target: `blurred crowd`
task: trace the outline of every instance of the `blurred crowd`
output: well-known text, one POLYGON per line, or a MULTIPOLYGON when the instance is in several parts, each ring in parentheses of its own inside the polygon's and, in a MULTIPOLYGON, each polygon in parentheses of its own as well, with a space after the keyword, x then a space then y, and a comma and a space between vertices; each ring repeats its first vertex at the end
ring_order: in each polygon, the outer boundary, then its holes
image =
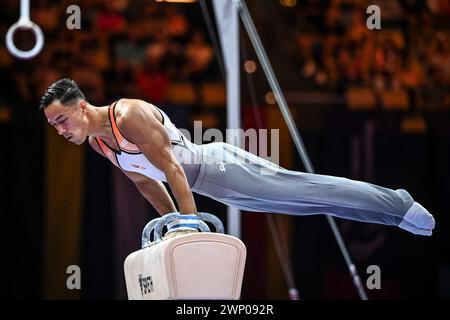
POLYGON ((297 36, 298 55, 301 75, 320 87, 337 91, 344 92, 350 87, 366 87, 376 92, 387 90, 407 90, 413 108, 431 110, 448 110, 450 106, 450 97, 449 93, 450 80, 450 0, 391 0, 387 1, 347 0, 336 0, 322 1, 310 0, 301 2, 297 7, 295 20, 297 36), (381 30, 372 30, 367 27, 366 22, 370 14, 366 13, 366 8, 374 3, 380 7, 381 30))
MULTIPOLYGON (((65 25, 72 12, 66 14, 66 9, 74 2, 69 0, 56 2, 47 0, 33 0, 31 10, 31 19, 43 29, 46 39, 44 50, 35 58, 29 61, 21 61, 12 57, 3 45, 0 50, 0 67, 4 92, 16 92, 24 102, 30 102, 36 107, 40 97, 48 85, 63 75, 77 80, 91 103, 99 105, 120 97, 144 98, 156 104, 164 102, 168 87, 173 82, 181 81, 196 83, 199 79, 207 80, 216 76, 211 65, 214 56, 212 48, 206 41, 202 19, 195 16, 200 12, 197 6, 163 5, 155 1, 143 0, 116 0, 112 1, 96 0, 85 0, 75 2, 81 8, 81 30, 69 30, 65 25)), ((0 23, 0 34, 4 37, 9 26, 17 20, 19 12, 19 1, 7 0, 2 3, 0 23)), ((32 34, 20 31, 16 37, 17 47, 25 49, 32 34)), ((13 97, 1 95, 4 100, 13 97)))

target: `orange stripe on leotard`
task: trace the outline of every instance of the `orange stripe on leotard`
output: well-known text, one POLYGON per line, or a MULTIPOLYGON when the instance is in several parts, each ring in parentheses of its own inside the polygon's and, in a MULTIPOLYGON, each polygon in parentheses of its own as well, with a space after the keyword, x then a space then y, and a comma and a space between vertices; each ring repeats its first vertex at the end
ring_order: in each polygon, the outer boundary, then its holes
POLYGON ((112 107, 112 109, 110 105, 109 110, 109 115, 112 128, 113 134, 117 142, 120 149, 126 152, 132 153, 136 153, 140 152, 140 149, 134 144, 125 139, 123 135, 121 133, 116 123, 115 115, 114 111, 116 105, 118 101, 116 101, 112 107))

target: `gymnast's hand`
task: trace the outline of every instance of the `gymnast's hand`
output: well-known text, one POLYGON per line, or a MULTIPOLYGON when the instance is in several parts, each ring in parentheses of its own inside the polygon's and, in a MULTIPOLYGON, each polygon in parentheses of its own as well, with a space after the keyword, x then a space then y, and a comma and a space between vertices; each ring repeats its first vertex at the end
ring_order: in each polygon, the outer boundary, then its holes
POLYGON ((172 221, 167 224, 167 232, 165 235, 166 238, 170 238, 176 235, 198 232, 200 219, 197 214, 181 214, 179 218, 172 221))

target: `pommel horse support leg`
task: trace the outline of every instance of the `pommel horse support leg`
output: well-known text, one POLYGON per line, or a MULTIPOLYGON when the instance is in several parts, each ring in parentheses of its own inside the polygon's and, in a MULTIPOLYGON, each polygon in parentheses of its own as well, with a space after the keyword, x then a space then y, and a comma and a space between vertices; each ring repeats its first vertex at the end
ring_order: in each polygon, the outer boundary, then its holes
POLYGON ((175 212, 150 221, 143 230, 141 250, 131 253, 124 262, 124 268, 128 298, 132 300, 157 300, 178 299, 191 300, 200 299, 235 300, 240 298, 244 270, 246 258, 246 247, 242 241, 232 236, 223 234, 223 225, 217 217, 207 213, 198 213, 198 216, 192 215, 182 215, 175 212), (204 220, 214 225, 216 229, 216 233, 211 232, 204 220), (165 237, 161 236, 164 225, 169 229, 165 237))

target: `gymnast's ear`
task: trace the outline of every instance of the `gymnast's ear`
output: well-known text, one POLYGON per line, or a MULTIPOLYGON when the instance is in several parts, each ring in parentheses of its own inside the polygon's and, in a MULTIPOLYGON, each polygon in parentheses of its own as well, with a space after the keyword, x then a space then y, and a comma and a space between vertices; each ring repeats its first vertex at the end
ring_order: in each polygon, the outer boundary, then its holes
POLYGON ((86 110, 87 106, 87 102, 85 101, 86 100, 80 99, 78 103, 79 106, 83 112, 86 110))

